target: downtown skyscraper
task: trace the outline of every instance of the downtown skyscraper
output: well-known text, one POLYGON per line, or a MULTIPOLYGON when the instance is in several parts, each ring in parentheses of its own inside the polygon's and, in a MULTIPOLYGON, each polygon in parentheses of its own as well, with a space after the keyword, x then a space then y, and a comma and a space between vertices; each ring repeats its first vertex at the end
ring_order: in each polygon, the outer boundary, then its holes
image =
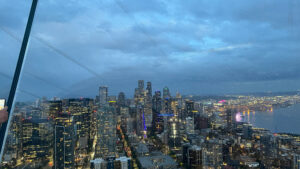
POLYGON ((99 105, 101 106, 105 106, 107 104, 108 100, 108 87, 104 86, 100 86, 99 89, 99 105))
MULTIPOLYGON (((114 104, 108 104, 108 88, 101 85, 99 93, 100 103, 100 104, 97 111, 97 127, 96 125, 97 131, 97 140, 96 151, 95 156, 98 158, 106 158, 112 156, 114 157, 116 154, 116 144, 117 138, 116 134, 117 116, 117 111, 115 105, 115 101, 113 102, 114 104)), ((121 98, 123 97, 122 95, 121 98)))

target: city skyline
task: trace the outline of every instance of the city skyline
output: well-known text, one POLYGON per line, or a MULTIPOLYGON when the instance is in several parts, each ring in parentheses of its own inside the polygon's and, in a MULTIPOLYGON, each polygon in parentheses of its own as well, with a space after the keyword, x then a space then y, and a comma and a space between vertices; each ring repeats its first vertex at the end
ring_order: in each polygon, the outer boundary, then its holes
MULTIPOLYGON (((146 169, 158 166, 167 169, 177 169, 215 168, 220 169, 228 167, 248 167, 256 169, 260 167, 285 167, 295 169, 300 166, 300 157, 298 149, 300 140, 300 133, 293 127, 297 122, 289 119, 293 124, 285 131, 277 131, 277 121, 274 128, 262 128, 256 117, 262 117, 267 114, 272 115, 273 111, 277 113, 284 108, 294 107, 296 112, 300 102, 300 94, 265 96, 231 96, 225 100, 221 97, 208 97, 204 99, 198 96, 184 98, 179 92, 172 96, 173 91, 166 87, 159 91, 153 91, 151 81, 138 80, 132 92, 135 96, 132 98, 128 97, 121 91, 118 96, 110 95, 109 86, 99 86, 96 98, 42 98, 30 103, 17 102, 12 116, 12 121, 8 135, 2 166, 8 169, 17 167, 54 169, 58 168, 127 169, 146 169)), ((296 114, 290 111, 287 117, 296 114)))
MULTIPOLYGON (((108 85, 99 85, 93 84, 93 88, 94 86, 96 87, 91 90, 91 86, 90 88, 89 86, 90 92, 86 92, 86 89, 79 90, 73 93, 69 91, 71 93, 65 94, 67 93, 62 93, 46 95, 38 95, 34 93, 26 91, 27 90, 21 89, 17 90, 17 95, 16 99, 21 102, 26 101, 35 101, 36 99, 40 99, 44 97, 48 98, 46 99, 60 98, 64 99, 65 98, 93 98, 97 95, 94 94, 98 91, 99 87, 105 87, 108 93, 112 96, 117 96, 121 92, 125 94, 127 98, 133 98, 134 96, 135 95, 131 92, 135 90, 134 89, 135 84, 127 88, 122 89, 120 88, 113 88, 112 90, 112 87, 108 85), (94 93, 92 94, 85 94, 87 93, 94 93)), ((226 92, 212 92, 207 93, 197 92, 185 93, 181 91, 185 91, 184 88, 170 88, 170 87, 166 85, 162 85, 159 89, 155 83, 151 86, 154 86, 152 92, 153 96, 157 90, 162 92, 165 87, 169 88, 172 92, 170 92, 171 96, 176 96, 177 93, 180 93, 181 95, 186 97, 191 96, 195 96, 212 97, 216 96, 220 97, 224 96, 251 95, 278 95, 295 94, 300 93, 300 89, 294 90, 286 90, 272 91, 268 90, 264 91, 244 91, 236 92, 238 91, 226 92)), ((5 98, 8 96, 4 95, 0 98, 5 98)))
POLYGON ((54 0, 0 0, 0 97, 5 103, 0 115, 9 116, 0 122, 1 134, 0 169, 183 169, 300 169, 300 37, 300 0, 253 0, 249 1, 229 0, 224 1, 214 0, 151 0, 147 1, 133 0, 91 0, 87 1, 75 0, 66 1, 54 0))

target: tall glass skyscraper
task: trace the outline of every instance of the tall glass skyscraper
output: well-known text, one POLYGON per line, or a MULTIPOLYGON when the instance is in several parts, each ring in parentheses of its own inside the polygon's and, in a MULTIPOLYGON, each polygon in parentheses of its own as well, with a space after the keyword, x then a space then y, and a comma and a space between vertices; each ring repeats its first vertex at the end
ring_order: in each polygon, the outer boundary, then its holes
POLYGON ((97 137, 96 158, 106 158, 110 156, 115 156, 116 152, 116 140, 117 142, 116 127, 117 124, 116 119, 116 109, 113 107, 103 107, 105 108, 101 108, 98 110, 97 121, 98 121, 97 126, 98 130, 97 137))
POLYGON ((104 86, 100 86, 99 89, 99 105, 102 106, 106 105, 108 101, 108 87, 104 86))

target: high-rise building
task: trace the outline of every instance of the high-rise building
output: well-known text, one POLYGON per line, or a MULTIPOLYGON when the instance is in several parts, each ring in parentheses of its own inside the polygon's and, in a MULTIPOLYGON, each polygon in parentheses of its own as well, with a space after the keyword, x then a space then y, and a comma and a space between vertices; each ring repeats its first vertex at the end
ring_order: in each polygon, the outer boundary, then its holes
POLYGON ((155 91, 155 93, 153 97, 153 108, 156 112, 160 113, 162 109, 162 103, 161 92, 159 91, 155 91))
MULTIPOLYGON (((17 168, 17 164, 13 162, 13 158, 18 159, 24 158, 23 157, 23 133, 23 124, 22 124, 25 119, 23 113, 15 112, 11 122, 11 132, 7 132, 6 150, 2 159, 2 163, 4 163, 8 164, 12 168, 17 168)), ((0 165, 1 167, 1 163, 0 165)))
POLYGON ((122 119, 124 120, 130 115, 129 112, 129 107, 121 107, 120 110, 120 114, 122 119))
POLYGON ((235 126, 236 118, 237 111, 234 109, 227 109, 226 112, 226 117, 227 127, 228 131, 232 131, 231 132, 233 131, 235 126))
POLYGON ((168 87, 164 87, 163 90, 163 97, 164 99, 172 97, 171 96, 171 95, 168 87))
POLYGON ((117 97, 115 96, 108 96, 107 102, 108 100, 108 105, 111 107, 117 108, 117 97))
POLYGON ((145 103, 145 97, 144 84, 144 80, 139 80, 138 83, 138 88, 135 89, 134 98, 136 106, 137 105, 141 104, 142 105, 146 104, 145 103))
POLYGON ((135 105, 139 103, 139 96, 140 98, 139 89, 137 88, 135 88, 134 97, 134 101, 135 105))
POLYGON ((120 122, 122 129, 124 129, 126 133, 127 130, 125 129, 127 129, 128 121, 130 121, 129 107, 120 107, 119 109, 119 113, 118 117, 119 117, 117 121, 118 121, 119 124, 120 122))
POLYGON ((219 140, 215 139, 210 139, 212 140, 207 141, 204 148, 203 149, 203 158, 202 163, 203 161, 203 167, 206 168, 210 168, 221 169, 221 166, 223 162, 222 147, 223 149, 222 144, 219 143, 219 140))
POLYGON ((208 117, 209 116, 206 116, 202 114, 197 114, 195 117, 194 123, 195 125, 195 129, 198 130, 209 128, 209 121, 210 121, 208 117))
POLYGON ((63 168, 67 169, 71 169, 74 168, 74 156, 75 133, 75 125, 72 116, 68 116, 70 117, 64 117, 57 119, 56 120, 54 128, 54 142, 55 140, 54 147, 54 165, 55 169, 63 168))
POLYGON ((189 143, 183 143, 182 146, 182 162, 186 169, 187 167, 188 169, 188 162, 189 160, 188 161, 189 156, 188 152, 189 154, 189 149, 191 146, 191 144, 189 143))
POLYGON ((194 123, 194 119, 191 117, 187 117, 186 120, 186 134, 194 134, 194 128, 195 130, 194 123))
POLYGON ((293 163, 292 161, 293 165, 292 163, 294 169, 300 169, 300 154, 294 154, 293 157, 293 163))
POLYGON ((146 121, 145 117, 144 106, 140 105, 138 105, 136 109, 137 110, 136 115, 136 134, 139 136, 143 136, 145 139, 147 136, 147 130, 146 121))
POLYGON ((189 100, 186 100, 185 103, 185 114, 189 117, 193 117, 194 119, 194 111, 193 113, 194 109, 194 102, 189 100))
POLYGON ((151 82, 147 82, 146 92, 148 97, 151 97, 150 100, 152 97, 152 86, 151 82))
POLYGON ((97 138, 96 155, 94 155, 98 158, 105 158, 109 156, 114 156, 116 153, 116 143, 117 139, 116 130, 117 125, 116 120, 116 109, 113 107, 103 107, 98 110, 98 114, 97 121, 98 119, 97 128, 98 132, 97 134, 97 138))
POLYGON ((152 126, 153 115, 152 112, 152 89, 151 82, 147 82, 146 94, 145 103, 144 111, 145 119, 145 124, 147 128, 151 128, 152 126))
POLYGON ((99 89, 99 102, 100 106, 104 106, 107 105, 108 101, 108 87, 104 86, 100 86, 99 89))
POLYGON ((138 80, 138 88, 140 91, 141 93, 144 89, 144 80, 138 80))
POLYGON ((50 101, 48 102, 49 104, 49 113, 48 113, 51 118, 54 119, 56 118, 54 117, 58 117, 58 115, 62 113, 62 106, 63 108, 62 103, 62 101, 50 101))
POLYGON ((50 119, 43 119, 28 117, 22 121, 22 150, 24 159, 30 161, 30 160, 34 161, 47 162, 47 157, 51 156, 50 150, 52 146, 52 145, 51 141, 53 137, 53 133, 51 124, 49 120, 50 119))
POLYGON ((162 107, 162 103, 161 92, 159 91, 155 91, 155 94, 153 98, 153 126, 152 124, 153 128, 153 131, 157 133, 158 134, 162 133, 164 130, 163 120, 163 116, 161 116, 162 107))
POLYGON ((74 168, 75 138, 76 138, 75 131, 75 122, 73 118, 70 113, 62 111, 62 101, 52 101, 48 104, 50 104, 49 109, 52 114, 54 114, 54 128, 53 126, 54 132, 54 149, 53 154, 54 164, 54 168, 57 169, 63 168, 68 169, 74 168))
POLYGON ((202 163, 203 153, 201 147, 194 145, 188 149, 188 168, 195 169, 201 168, 203 167, 202 163))
POLYGON ((168 133, 168 144, 170 148, 174 150, 178 149, 181 145, 181 138, 179 134, 179 123, 177 118, 176 117, 172 117, 169 121, 169 123, 168 128, 169 126, 168 133))
POLYGON ((87 98, 81 98, 79 99, 67 99, 63 100, 64 104, 63 105, 64 110, 73 117, 74 122, 76 126, 75 151, 77 152, 75 156, 76 160, 75 165, 78 167, 85 165, 86 161, 85 163, 84 157, 87 156, 92 145, 88 143, 92 141, 91 134, 93 130, 92 129, 92 122, 93 104, 94 100, 87 98))
POLYGON ((124 92, 120 92, 118 96, 118 98, 117 102, 119 107, 124 107, 126 104, 125 100, 126 102, 126 100, 124 92))
POLYGON ((169 127, 167 126, 169 125, 168 121, 174 114, 174 113, 171 106, 172 100, 173 99, 169 97, 165 97, 162 102, 162 108, 161 115, 163 116, 163 120, 164 122, 163 124, 164 132, 168 133, 167 132, 169 131, 167 131, 169 127))
POLYGON ((85 143, 83 146, 82 144, 79 146, 86 147, 87 145, 89 135, 91 123, 91 114, 93 110, 93 100, 91 99, 85 98, 83 98, 79 99, 68 99, 64 101, 66 101, 65 108, 69 114, 70 113, 74 118, 77 130, 76 132, 79 140, 83 140, 83 138, 85 143))

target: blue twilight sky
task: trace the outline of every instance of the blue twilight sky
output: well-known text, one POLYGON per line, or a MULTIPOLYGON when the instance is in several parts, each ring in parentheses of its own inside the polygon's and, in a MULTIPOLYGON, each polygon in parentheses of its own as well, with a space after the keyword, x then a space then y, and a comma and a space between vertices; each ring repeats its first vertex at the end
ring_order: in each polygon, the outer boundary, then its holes
MULTIPOLYGON (((43 96, 74 97, 95 97, 100 85, 108 85, 110 94, 115 94, 123 90, 128 96, 132 95, 139 79, 153 82, 153 90, 160 90, 165 86, 169 86, 173 95, 178 91, 183 94, 219 94, 268 91, 288 91, 300 89, 300 1, 294 0, 205 0, 150 0, 146 1, 134 0, 90 0, 86 1, 76 0, 63 1, 59 0, 40 0, 38 6, 29 47, 19 87, 18 98, 25 98, 30 99, 43 96)), ((0 0, 0 97, 7 97, 13 73, 30 7, 31 0, 0 0)))

